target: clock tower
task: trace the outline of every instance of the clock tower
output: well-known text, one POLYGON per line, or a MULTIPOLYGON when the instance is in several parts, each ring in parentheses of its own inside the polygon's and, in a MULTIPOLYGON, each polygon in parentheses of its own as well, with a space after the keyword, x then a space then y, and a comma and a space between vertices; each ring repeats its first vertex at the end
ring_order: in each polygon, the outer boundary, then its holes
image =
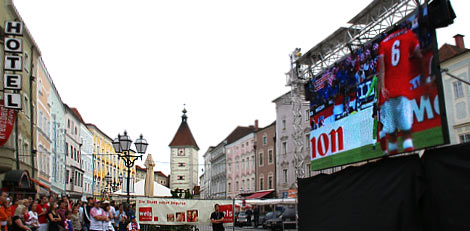
POLYGON ((182 121, 173 139, 169 144, 171 156, 170 159, 171 170, 170 181, 170 186, 171 190, 177 189, 184 190, 189 189, 192 194, 193 190, 198 183, 198 152, 199 148, 192 134, 187 121, 186 109, 183 109, 182 121))

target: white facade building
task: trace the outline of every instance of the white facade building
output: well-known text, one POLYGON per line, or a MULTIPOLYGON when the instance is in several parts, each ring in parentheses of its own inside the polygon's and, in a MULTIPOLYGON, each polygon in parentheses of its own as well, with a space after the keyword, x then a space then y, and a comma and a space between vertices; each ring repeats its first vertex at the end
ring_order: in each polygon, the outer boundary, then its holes
POLYGON ((80 125, 81 155, 81 167, 84 172, 83 177, 83 193, 82 200, 86 199, 87 196, 93 196, 93 162, 92 158, 93 152, 93 135, 88 129, 86 125, 81 123, 80 125))
MULTIPOLYGON (((443 84, 449 135, 451 144, 470 142, 470 86, 459 80, 452 78, 447 73, 442 73, 442 78, 443 84)), ((470 72, 470 49, 465 48, 463 37, 463 35, 459 35, 454 36, 455 40, 455 45, 445 44, 439 49, 439 53, 442 69, 448 69, 449 73, 465 81, 470 82, 469 74, 470 72)))
POLYGON ((169 145, 170 149, 170 166, 171 170, 170 181, 170 186, 171 190, 178 189, 182 191, 188 189, 193 193, 194 187, 198 185, 198 152, 199 148, 191 132, 187 122, 186 110, 184 108, 183 112, 182 121, 173 139, 169 145))

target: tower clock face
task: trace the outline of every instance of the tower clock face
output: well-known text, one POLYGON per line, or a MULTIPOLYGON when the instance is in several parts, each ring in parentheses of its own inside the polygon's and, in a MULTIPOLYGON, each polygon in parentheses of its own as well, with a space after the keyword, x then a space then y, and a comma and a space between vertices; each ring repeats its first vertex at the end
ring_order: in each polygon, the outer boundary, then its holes
POLYGON ((184 156, 185 154, 185 153, 184 149, 178 149, 178 156, 184 156))

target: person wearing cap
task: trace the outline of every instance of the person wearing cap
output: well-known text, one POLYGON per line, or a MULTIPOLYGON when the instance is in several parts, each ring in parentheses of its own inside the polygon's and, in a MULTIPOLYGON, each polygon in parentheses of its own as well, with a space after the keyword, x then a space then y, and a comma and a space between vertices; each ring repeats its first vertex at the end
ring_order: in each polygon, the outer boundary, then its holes
POLYGON ((105 230, 104 223, 105 222, 106 222, 109 220, 105 212, 101 207, 101 203, 100 201, 96 201, 94 204, 94 206, 90 211, 90 231, 101 231, 105 230))
POLYGON ((131 216, 130 218, 131 220, 127 227, 128 231, 140 231, 140 226, 138 222, 136 220, 135 216, 131 216))

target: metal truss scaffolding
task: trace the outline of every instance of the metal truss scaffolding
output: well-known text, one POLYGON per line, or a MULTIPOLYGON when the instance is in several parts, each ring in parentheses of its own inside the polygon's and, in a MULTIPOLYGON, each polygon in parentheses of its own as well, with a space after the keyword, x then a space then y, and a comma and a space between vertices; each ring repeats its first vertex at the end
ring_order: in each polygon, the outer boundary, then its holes
POLYGON ((398 23, 419 7, 419 0, 374 0, 363 10, 347 23, 351 25, 348 27, 341 27, 317 45, 301 56, 298 47, 291 55, 291 69, 287 74, 287 85, 291 87, 291 94, 293 117, 294 161, 296 178, 305 178, 305 156, 304 151, 309 144, 305 143, 304 129, 302 126, 302 112, 301 108, 303 100, 303 85, 330 66, 350 54, 351 50, 357 49, 398 23))

